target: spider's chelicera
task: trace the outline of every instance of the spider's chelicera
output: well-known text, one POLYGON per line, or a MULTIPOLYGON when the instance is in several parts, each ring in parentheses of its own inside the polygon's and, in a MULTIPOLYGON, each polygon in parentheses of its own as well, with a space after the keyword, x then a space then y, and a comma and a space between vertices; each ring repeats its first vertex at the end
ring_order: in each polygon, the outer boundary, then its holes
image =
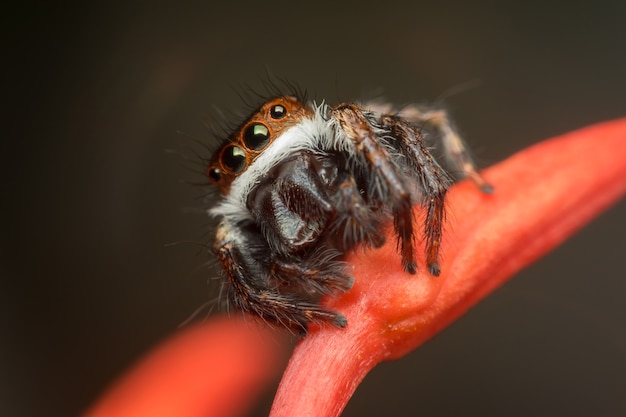
POLYGON ((209 213, 220 218, 214 248, 228 282, 229 298, 232 304, 271 323, 304 333, 310 323, 328 323, 340 327, 346 326, 346 319, 340 313, 326 309, 318 303, 322 295, 346 291, 353 283, 341 256, 357 245, 376 248, 385 242, 381 226, 391 219, 398 241, 399 260, 407 273, 415 274, 417 270, 416 242, 418 235, 424 239, 424 262, 431 275, 440 274, 439 257, 446 193, 453 180, 430 152, 429 146, 439 143, 449 167, 461 177, 468 177, 485 192, 492 190, 477 172, 463 142, 451 125, 445 113, 439 110, 424 111, 410 106, 397 111, 386 105, 361 106, 354 103, 344 103, 334 106, 306 103, 290 96, 281 96, 266 102, 243 123, 214 155, 207 170, 208 179, 221 191, 222 199, 209 213), (413 211, 415 204, 424 208, 422 231, 416 230, 413 211))

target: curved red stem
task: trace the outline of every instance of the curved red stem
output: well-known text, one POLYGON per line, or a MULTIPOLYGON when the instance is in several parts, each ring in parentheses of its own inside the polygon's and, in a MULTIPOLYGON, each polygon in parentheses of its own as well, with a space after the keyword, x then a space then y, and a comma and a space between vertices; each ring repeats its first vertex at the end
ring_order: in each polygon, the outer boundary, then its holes
POLYGON ((518 271, 552 249, 626 193, 626 118, 593 126, 535 145, 488 169, 484 175, 496 187, 493 195, 482 194, 466 181, 454 186, 449 195, 447 231, 442 244, 445 252, 441 277, 433 277, 421 269, 415 277, 403 272, 393 244, 389 244, 380 250, 352 255, 349 262, 354 266, 355 285, 347 294, 327 300, 328 306, 345 314, 349 324, 346 329, 322 328, 314 331, 298 345, 285 373, 272 409, 271 416, 336 416, 340 414, 359 383, 371 368, 381 361, 400 357, 417 347, 453 321, 518 271))

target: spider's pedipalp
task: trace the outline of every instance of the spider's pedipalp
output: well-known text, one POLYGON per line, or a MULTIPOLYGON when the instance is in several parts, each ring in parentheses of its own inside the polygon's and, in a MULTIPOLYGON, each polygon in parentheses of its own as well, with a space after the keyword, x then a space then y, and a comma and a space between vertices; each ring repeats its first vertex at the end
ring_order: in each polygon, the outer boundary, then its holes
POLYGON ((379 248, 386 242, 381 230, 381 217, 363 197, 359 191, 354 177, 343 172, 337 181, 337 191, 333 196, 333 203, 337 210, 337 219, 329 226, 329 237, 341 251, 345 251, 359 244, 367 248, 379 248))

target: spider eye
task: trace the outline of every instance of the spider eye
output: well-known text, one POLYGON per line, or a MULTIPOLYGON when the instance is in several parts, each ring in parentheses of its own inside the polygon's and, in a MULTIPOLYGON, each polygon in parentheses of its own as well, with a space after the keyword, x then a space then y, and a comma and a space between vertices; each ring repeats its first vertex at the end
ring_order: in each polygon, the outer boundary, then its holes
POLYGON ((276 105, 271 108, 270 113, 271 117, 274 119, 280 119, 286 116, 287 112, 284 106, 280 105, 276 105))
POLYGON ((258 123, 249 126, 246 130, 244 134, 244 142, 247 147, 252 150, 258 151, 266 147, 270 139, 270 135, 269 130, 265 125, 258 123))
POLYGON ((221 155, 221 161, 223 166, 234 173, 238 173, 242 171, 245 167, 246 163, 246 158, 245 151, 241 148, 236 146, 230 145, 224 149, 221 155))
POLYGON ((213 167, 211 169, 210 167, 207 173, 208 177, 215 182, 219 182, 221 178, 221 172, 219 168, 213 167))

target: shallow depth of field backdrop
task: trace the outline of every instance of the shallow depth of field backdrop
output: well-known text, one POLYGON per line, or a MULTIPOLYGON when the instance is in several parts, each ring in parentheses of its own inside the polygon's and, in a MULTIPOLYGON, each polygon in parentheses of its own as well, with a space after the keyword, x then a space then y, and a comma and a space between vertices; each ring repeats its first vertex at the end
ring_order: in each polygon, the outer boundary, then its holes
MULTIPOLYGON (((425 2, 317 2, 311 6, 296 2, 230 2, 205 2, 193 8, 176 4, 113 2, 98 6, 11 5, 3 7, 4 57, 2 176, 2 230, 0 312, 3 333, 0 348, 0 416, 72 416, 84 410, 117 376, 215 294, 207 281, 217 273, 202 266, 210 258, 198 244, 165 245, 181 241, 209 242, 207 217, 201 213, 203 189, 180 182, 204 180, 191 164, 165 151, 194 143, 175 132, 182 130, 207 143, 215 139, 201 126, 217 114, 214 108, 237 114, 246 108, 237 94, 245 83, 259 90, 267 69, 308 89, 312 98, 331 102, 381 96, 397 103, 432 101, 458 86, 473 85, 444 101, 483 167, 539 140, 593 123, 626 115, 626 2, 530 3, 519 5, 425 2)), ((623 201, 548 257, 522 273, 440 335, 402 361, 380 365, 366 379, 346 409, 344 416, 553 415, 626 415, 626 205, 623 201)), ((256 413, 267 414, 271 392, 256 413)))

